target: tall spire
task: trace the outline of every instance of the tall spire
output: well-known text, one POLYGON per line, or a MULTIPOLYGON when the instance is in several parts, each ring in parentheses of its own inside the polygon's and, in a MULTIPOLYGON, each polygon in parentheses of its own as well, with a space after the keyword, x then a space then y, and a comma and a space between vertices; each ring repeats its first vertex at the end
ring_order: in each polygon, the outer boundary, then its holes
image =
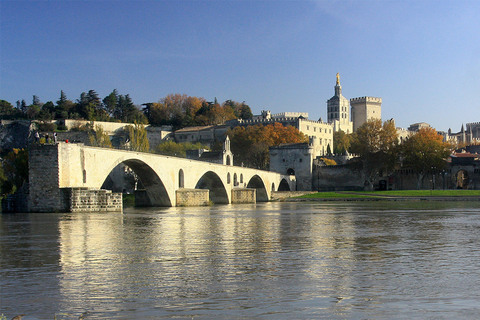
POLYGON ((340 76, 338 72, 336 75, 335 95, 336 96, 340 96, 341 94, 341 93, 340 76))

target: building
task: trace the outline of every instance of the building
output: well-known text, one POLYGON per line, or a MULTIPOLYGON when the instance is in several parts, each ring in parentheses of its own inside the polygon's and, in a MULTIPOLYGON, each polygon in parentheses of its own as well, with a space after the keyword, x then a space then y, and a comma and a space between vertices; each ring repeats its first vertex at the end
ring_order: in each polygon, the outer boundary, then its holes
POLYGON ((448 141, 455 144, 480 144, 480 122, 476 122, 474 123, 467 123, 465 127, 462 125, 461 130, 454 134, 450 128, 447 133, 441 132, 444 137, 444 141, 448 141))
POLYGON ((314 160, 319 152, 318 148, 320 147, 317 140, 315 138, 311 138, 309 143, 282 144, 278 146, 269 148, 270 158, 270 171, 277 172, 282 174, 295 175, 297 186, 297 190, 312 190, 312 172, 314 160))
POLYGON ((183 143, 187 142, 196 143, 198 142, 209 146, 213 146, 213 144, 219 141, 225 141, 226 133, 230 126, 220 125, 222 126, 212 125, 208 126, 187 127, 175 131, 173 135, 175 142, 179 143, 183 143))
POLYGON ((340 84, 340 77, 338 73, 337 74, 336 84, 334 88, 335 90, 335 95, 327 101, 327 122, 333 125, 334 133, 341 130, 348 134, 353 132, 353 124, 350 120, 350 105, 348 100, 342 94, 342 88, 340 84))
POLYGON ((382 99, 377 97, 361 97, 350 99, 353 127, 353 131, 355 131, 368 120, 373 119, 381 119, 381 109, 382 99))
POLYGON ((428 123, 422 122, 418 123, 415 123, 410 125, 408 129, 408 131, 415 132, 419 131, 420 129, 429 128, 431 127, 428 123))
MULTIPOLYGON (((318 147, 315 148, 316 156, 324 155, 328 153, 328 150, 333 151, 333 125, 322 121, 318 121, 308 120, 308 113, 295 113, 293 117, 280 117, 281 114, 277 114, 274 118, 270 113, 270 111, 262 111, 262 115, 270 115, 266 117, 255 117, 251 120, 239 119, 227 121, 227 125, 232 127, 241 126, 249 126, 258 124, 267 125, 275 123, 280 123, 285 126, 292 126, 296 128, 301 132, 307 135, 310 139, 314 139, 318 143, 318 147)), ((289 113, 281 113, 287 115, 292 115, 289 113)))

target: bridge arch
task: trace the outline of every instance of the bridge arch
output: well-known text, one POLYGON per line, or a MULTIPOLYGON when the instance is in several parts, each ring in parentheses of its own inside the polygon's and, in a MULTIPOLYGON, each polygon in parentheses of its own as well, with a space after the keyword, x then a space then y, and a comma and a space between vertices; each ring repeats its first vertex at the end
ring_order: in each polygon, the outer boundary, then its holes
POLYGON ((247 188, 255 188, 256 190, 256 201, 259 202, 264 202, 269 201, 269 199, 265 185, 263 181, 260 176, 256 175, 254 175, 250 180, 247 185, 247 188))
POLYGON ((282 179, 279 185, 278 190, 279 191, 291 191, 290 188, 290 187, 287 181, 285 180, 287 179, 282 179))
POLYGON ((209 189, 209 197, 212 202, 216 204, 229 204, 229 199, 228 194, 224 185, 220 177, 216 173, 209 171, 202 175, 202 176, 196 184, 195 189, 209 189))
POLYGON ((164 184, 156 172, 147 164, 145 162, 138 159, 127 159, 115 164, 107 173, 107 174, 103 180, 105 184, 108 176, 115 168, 121 164, 125 165, 132 169, 140 181, 142 189, 135 191, 136 205, 141 206, 165 206, 167 207, 172 206, 172 202, 169 196, 164 184))

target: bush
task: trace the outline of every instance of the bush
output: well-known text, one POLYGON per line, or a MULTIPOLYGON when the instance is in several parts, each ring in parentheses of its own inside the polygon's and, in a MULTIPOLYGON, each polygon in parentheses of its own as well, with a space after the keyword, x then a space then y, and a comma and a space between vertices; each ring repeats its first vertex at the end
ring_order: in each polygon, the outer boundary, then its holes
POLYGON ((46 132, 54 132, 56 129, 56 124, 52 122, 48 122, 47 121, 43 122, 39 122, 38 125, 39 131, 46 132))

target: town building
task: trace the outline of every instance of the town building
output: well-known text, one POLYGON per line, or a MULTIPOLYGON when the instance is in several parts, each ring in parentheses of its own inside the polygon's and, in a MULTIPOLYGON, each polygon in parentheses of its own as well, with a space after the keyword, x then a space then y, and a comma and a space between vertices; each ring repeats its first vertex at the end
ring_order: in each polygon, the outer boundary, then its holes
POLYGON ((450 128, 447 132, 440 132, 444 137, 444 141, 448 141, 454 144, 458 145, 463 144, 463 145, 470 144, 480 144, 480 122, 473 123, 467 123, 464 129, 463 123, 460 131, 454 134, 450 128))

